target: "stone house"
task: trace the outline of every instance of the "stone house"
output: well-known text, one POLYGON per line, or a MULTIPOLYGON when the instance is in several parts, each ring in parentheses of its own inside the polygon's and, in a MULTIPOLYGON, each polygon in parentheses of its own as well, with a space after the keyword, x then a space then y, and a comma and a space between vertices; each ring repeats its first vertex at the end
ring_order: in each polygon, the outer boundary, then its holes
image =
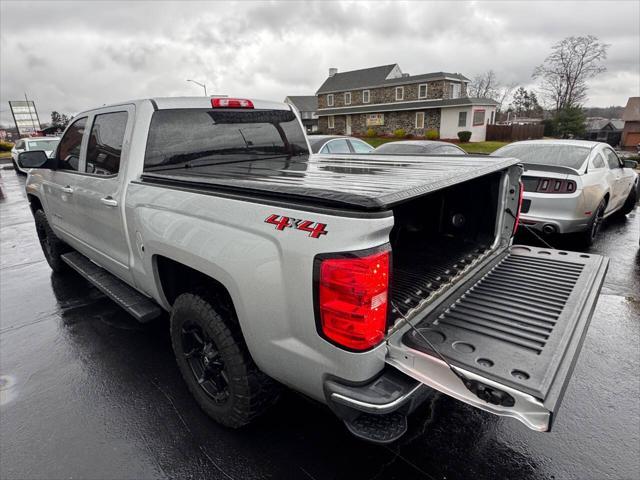
POLYGON ((388 65, 340 73, 334 68, 329 69, 329 75, 316 93, 318 104, 318 132, 326 134, 364 135, 370 127, 378 134, 391 135, 396 129, 404 129, 407 134, 423 137, 428 130, 437 130, 441 139, 457 139, 457 132, 466 130, 472 132, 471 141, 484 141, 486 136, 486 125, 495 122, 496 102, 490 99, 469 98, 467 94, 468 78, 458 73, 437 72, 418 75, 411 75, 402 72, 397 64, 388 65))
POLYGON ((300 113, 300 116, 307 133, 316 133, 318 129, 317 102, 317 97, 313 95, 308 95, 304 96, 287 96, 284 101, 295 106, 300 113))

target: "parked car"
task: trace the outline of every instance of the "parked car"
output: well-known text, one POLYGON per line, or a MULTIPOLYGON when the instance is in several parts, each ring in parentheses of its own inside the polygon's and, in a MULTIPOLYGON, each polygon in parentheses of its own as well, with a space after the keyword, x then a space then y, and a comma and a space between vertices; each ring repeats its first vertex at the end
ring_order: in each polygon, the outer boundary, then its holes
POLYGON ((401 154, 446 155, 467 155, 466 151, 454 144, 440 141, 416 140, 404 140, 385 143, 377 147, 373 153, 378 154, 401 154))
POLYGON ((16 172, 22 174, 26 174, 25 170, 20 168, 17 162, 18 155, 22 152, 36 150, 43 150, 49 156, 55 149, 60 139, 59 137, 30 137, 28 138, 22 138, 17 141, 11 151, 12 163, 16 172))
POLYGON ((436 390, 493 414, 515 418, 536 431, 549 431, 569 381, 609 263, 603 256, 512 245, 521 195, 519 161, 513 158, 460 156, 455 162, 436 156, 312 155, 300 119, 288 104, 245 99, 194 97, 139 100, 81 112, 67 128, 52 159, 39 150, 20 153, 18 163, 29 170, 26 191, 46 260, 54 271, 75 270, 143 323, 170 312, 170 335, 180 372, 201 409, 221 423, 234 428, 247 424, 274 402, 283 384, 329 406, 355 436, 377 443, 393 442, 407 430, 407 415, 436 390))
POLYGON ((596 237, 604 218, 616 213, 627 214, 634 209, 638 198, 638 175, 634 170, 637 165, 635 161, 621 160, 613 149, 606 143, 576 140, 536 140, 511 143, 497 150, 491 155, 518 158, 523 163, 525 171, 522 178, 524 195, 520 221, 530 228, 546 234, 561 233, 578 233, 585 245, 591 245, 596 237))
POLYGON ((327 153, 336 154, 365 153, 369 153, 373 151, 373 147, 365 141, 352 137, 336 135, 312 135, 308 137, 312 153, 316 153, 327 154, 327 153))

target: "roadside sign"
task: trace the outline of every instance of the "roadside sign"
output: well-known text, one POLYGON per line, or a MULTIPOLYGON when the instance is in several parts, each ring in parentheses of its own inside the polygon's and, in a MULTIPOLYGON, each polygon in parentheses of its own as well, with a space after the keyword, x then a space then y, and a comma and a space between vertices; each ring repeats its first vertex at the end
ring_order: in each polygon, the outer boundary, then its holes
POLYGON ((10 107, 19 136, 28 135, 32 135, 41 129, 38 116, 34 102, 29 100, 23 100, 19 101, 9 101, 10 107))

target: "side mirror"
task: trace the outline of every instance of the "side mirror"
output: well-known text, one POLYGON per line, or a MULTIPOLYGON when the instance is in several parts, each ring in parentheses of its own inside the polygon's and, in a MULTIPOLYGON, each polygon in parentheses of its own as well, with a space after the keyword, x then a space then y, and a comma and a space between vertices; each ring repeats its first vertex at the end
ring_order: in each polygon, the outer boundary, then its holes
POLYGON ((36 168, 41 168, 54 169, 54 160, 48 157, 45 151, 41 150, 34 150, 32 151, 25 151, 19 154, 17 160, 18 166, 23 169, 36 168))
POLYGON ((638 166, 638 162, 633 160, 623 160, 624 168, 636 169, 638 166))

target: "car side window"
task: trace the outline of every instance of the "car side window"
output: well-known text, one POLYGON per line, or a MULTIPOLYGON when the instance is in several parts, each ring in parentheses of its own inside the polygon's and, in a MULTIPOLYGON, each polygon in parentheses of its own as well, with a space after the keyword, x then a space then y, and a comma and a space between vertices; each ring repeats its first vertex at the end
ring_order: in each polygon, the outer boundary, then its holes
POLYGON ((90 133, 87 150, 86 172, 99 175, 116 175, 119 171, 122 148, 128 117, 128 112, 114 112, 96 115, 90 133))
POLYGON ((351 153, 346 139, 339 139, 337 140, 333 140, 329 142, 326 146, 329 153, 351 153))
POLYGON ((374 147, 372 147, 366 143, 359 140, 357 140, 351 139, 350 142, 352 146, 355 153, 368 153, 372 151, 374 147))
POLYGON ((622 165, 618 157, 613 150, 609 149, 606 149, 605 151, 609 168, 612 169, 620 168, 622 165))
POLYGON ((20 140, 18 140, 15 145, 15 149, 18 150, 23 149, 24 147, 24 141, 20 140))
POLYGON ((79 167, 81 146, 87 118, 84 117, 77 120, 68 128, 59 144, 57 156, 59 164, 59 168, 63 170, 72 170, 77 171, 79 167))
POLYGON ((601 168, 605 168, 605 160, 602 154, 600 153, 599 153, 593 157, 592 162, 592 167, 597 169, 601 168))

